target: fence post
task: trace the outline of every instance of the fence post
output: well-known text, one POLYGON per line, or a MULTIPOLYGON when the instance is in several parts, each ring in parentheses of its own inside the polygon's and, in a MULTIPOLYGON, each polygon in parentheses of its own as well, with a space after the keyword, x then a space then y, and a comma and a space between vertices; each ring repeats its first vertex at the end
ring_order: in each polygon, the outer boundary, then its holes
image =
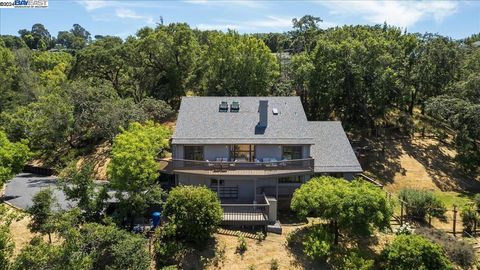
POLYGON ((456 236, 456 227, 457 211, 457 207, 456 205, 452 206, 454 207, 453 210, 453 235, 456 236))
POLYGON ((401 204, 401 208, 400 219, 400 226, 403 226, 403 216, 404 208, 404 204, 403 200, 400 200, 401 204))
POLYGON ((472 235, 475 236, 476 235, 477 221, 478 220, 474 219, 474 223, 472 235))

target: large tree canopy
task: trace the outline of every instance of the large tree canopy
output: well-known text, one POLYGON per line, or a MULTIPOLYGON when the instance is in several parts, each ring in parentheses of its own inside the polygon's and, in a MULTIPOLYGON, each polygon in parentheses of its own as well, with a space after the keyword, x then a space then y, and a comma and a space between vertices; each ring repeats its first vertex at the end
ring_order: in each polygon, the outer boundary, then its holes
POLYGON ((310 180, 295 191, 291 203, 292 210, 302 217, 312 216, 321 218, 330 221, 334 226, 335 242, 337 242, 339 231, 345 233, 357 235, 369 235, 374 228, 383 229, 389 227, 389 223, 393 212, 392 204, 390 201, 380 189, 367 182, 356 180, 349 182, 346 180, 332 177, 322 176, 310 180))
POLYGON ((116 196, 120 203, 118 214, 121 220, 125 217, 130 218, 131 225, 133 225, 133 219, 137 215, 143 215, 148 206, 161 204, 161 196, 162 194, 160 186, 155 183, 159 175, 158 170, 159 165, 155 158, 162 156, 168 147, 168 142, 171 132, 169 128, 152 122, 148 122, 144 125, 137 123, 132 123, 127 130, 116 136, 114 140, 111 155, 111 161, 108 166, 108 176, 111 188, 117 191, 116 196))
POLYGON ((235 32, 230 32, 226 34, 216 33, 210 35, 207 48, 203 55, 201 75, 202 79, 201 89, 199 93, 203 95, 254 96, 268 95, 275 80, 279 75, 279 64, 266 45, 261 41, 255 38, 247 36, 243 36, 235 32))
POLYGON ((13 176, 21 171, 27 160, 30 154, 29 149, 25 141, 18 142, 14 143, 10 142, 4 132, 0 130, 0 191, 2 188, 6 181, 10 180, 13 176))

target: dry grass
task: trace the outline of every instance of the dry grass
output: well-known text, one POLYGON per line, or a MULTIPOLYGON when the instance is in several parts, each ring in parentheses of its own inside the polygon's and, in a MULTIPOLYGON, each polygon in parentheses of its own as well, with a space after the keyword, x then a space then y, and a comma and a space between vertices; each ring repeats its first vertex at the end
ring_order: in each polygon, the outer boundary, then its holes
MULTIPOLYGON (((28 227, 27 227, 30 221, 30 217, 26 215, 23 218, 17 221, 12 222, 10 226, 10 231, 12 239, 15 244, 14 256, 16 256, 24 246, 26 246, 35 235, 29 231, 28 227)), ((13 211, 17 211, 19 210, 15 210, 13 211)))
MULTIPOLYGON (((432 226, 438 229, 451 232, 453 229, 453 205, 462 206, 469 202, 472 194, 480 191, 480 179, 475 179, 466 175, 458 169, 454 161, 456 151, 450 145, 431 138, 416 138, 412 139, 406 139, 382 141, 373 141, 372 144, 375 149, 370 155, 370 163, 367 169, 367 174, 374 176, 377 180, 385 184, 385 190, 395 195, 404 188, 424 189, 434 191, 438 198, 445 203, 448 210, 445 215, 447 219, 442 221, 437 219, 432 219, 432 226)), ((462 226, 460 218, 460 213, 457 214, 456 232, 462 231, 462 226)), ((395 211, 399 214, 399 205, 395 211)))
POLYGON ((368 153, 370 162, 366 169, 366 173, 373 176, 385 185, 385 189, 390 192, 395 193, 406 187, 439 191, 476 192, 480 192, 480 179, 475 179, 465 174, 458 169, 454 161, 456 153, 454 149, 449 145, 432 138, 415 138, 413 139, 404 139, 376 141, 372 139, 371 144, 374 149, 371 153, 368 153))
POLYGON ((96 147, 95 152, 87 156, 81 157, 77 162, 76 166, 79 168, 86 163, 92 163, 94 167, 94 175, 95 179, 100 180, 107 180, 107 168, 110 161, 109 153, 111 149, 111 143, 105 142, 96 147))

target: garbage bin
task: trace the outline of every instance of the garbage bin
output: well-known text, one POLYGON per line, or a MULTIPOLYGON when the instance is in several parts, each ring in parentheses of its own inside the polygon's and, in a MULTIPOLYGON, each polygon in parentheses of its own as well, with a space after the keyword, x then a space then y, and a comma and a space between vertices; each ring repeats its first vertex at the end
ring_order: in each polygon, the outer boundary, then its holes
POLYGON ((155 228, 160 224, 161 214, 160 212, 153 212, 152 214, 152 218, 153 228, 155 228))

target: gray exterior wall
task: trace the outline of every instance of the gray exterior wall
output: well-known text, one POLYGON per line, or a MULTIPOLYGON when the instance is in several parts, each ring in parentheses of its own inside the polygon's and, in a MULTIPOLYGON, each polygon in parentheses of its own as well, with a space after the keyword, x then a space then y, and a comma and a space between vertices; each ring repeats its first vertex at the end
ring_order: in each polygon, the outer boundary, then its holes
MULTIPOLYGON (((278 160, 282 160, 282 145, 255 145, 255 154, 256 158, 260 160, 263 158, 274 158, 278 160)), ((229 153, 230 145, 204 145, 204 156, 205 160, 214 161, 218 158, 229 157, 229 153)), ((172 145, 172 154, 174 159, 184 159, 184 145, 172 145)), ((310 145, 303 145, 302 152, 302 158, 306 158, 310 157, 310 145)))
MULTIPOLYGON (((220 179, 224 181, 224 186, 229 187, 238 186, 238 202, 253 202, 254 196, 254 179, 256 178, 250 177, 241 176, 235 177, 231 176, 225 177, 212 177, 192 175, 182 174, 177 175, 177 184, 186 185, 190 185, 211 187, 210 186, 211 179, 220 179)), ((271 177, 273 178, 257 178, 256 181, 257 195, 260 195, 262 188, 266 188, 270 193, 275 191, 275 187, 277 183, 277 178, 271 177)), ((287 187, 291 190, 297 188, 302 184, 298 183, 285 183, 283 184, 279 183, 279 189, 282 189, 282 187, 287 187)), ((303 180, 306 181, 311 178, 308 176, 303 176, 303 180)))

